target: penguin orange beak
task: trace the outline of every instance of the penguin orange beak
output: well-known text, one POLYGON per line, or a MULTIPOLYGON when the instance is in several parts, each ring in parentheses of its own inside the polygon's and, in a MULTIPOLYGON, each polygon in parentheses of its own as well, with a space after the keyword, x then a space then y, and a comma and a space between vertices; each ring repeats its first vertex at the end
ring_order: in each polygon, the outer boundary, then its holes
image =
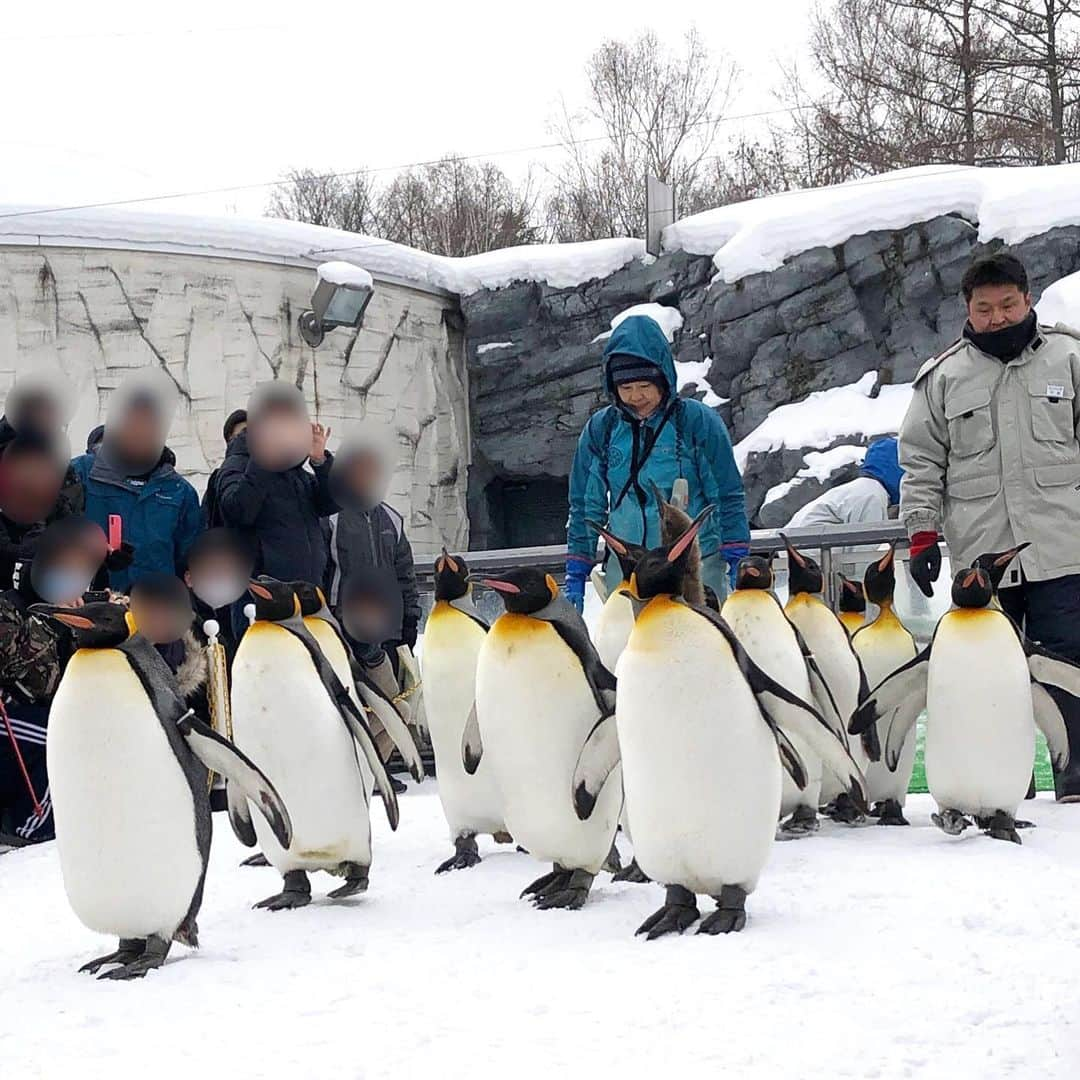
POLYGON ((460 568, 456 562, 449 553, 447 549, 443 546, 441 557, 435 566, 440 573, 444 567, 448 567, 453 573, 458 573, 460 568))
POLYGON ((677 562, 695 540, 702 526, 714 510, 715 506, 710 504, 701 511, 683 534, 672 546, 669 550, 667 558, 670 564, 677 562))
POLYGON ((608 547, 619 555, 625 555, 629 552, 626 543, 603 527, 594 521, 589 520, 585 523, 603 537, 608 547))
POLYGON ((965 589, 969 588, 982 576, 979 570, 973 568, 962 581, 962 585, 965 589))
POLYGON ((785 545, 789 558, 793 560, 801 567, 806 567, 806 562, 805 558, 793 545, 789 539, 784 533, 779 533, 780 537, 785 545))
POLYGON ((265 600, 273 600, 273 594, 261 584, 257 582, 249 581, 248 591, 255 596, 265 600))
POLYGON ((50 617, 68 626, 76 629, 87 630, 93 629, 94 625, 93 621, 83 616, 78 615, 73 612, 57 612, 51 613, 50 617))
POLYGON ((1004 567, 1025 549, 1030 546, 1030 542, 1025 542, 1004 553, 995 560, 994 567, 1004 567))
POLYGON ((741 569, 740 573, 756 578, 761 577, 761 572, 756 566, 746 566, 741 569))
POLYGON ((480 584, 483 586, 505 594, 520 594, 521 591, 519 587, 510 582, 497 579, 484 578, 486 579, 480 579, 480 584))
POLYGON ((891 546, 876 567, 883 574, 893 562, 895 557, 895 548, 891 546))

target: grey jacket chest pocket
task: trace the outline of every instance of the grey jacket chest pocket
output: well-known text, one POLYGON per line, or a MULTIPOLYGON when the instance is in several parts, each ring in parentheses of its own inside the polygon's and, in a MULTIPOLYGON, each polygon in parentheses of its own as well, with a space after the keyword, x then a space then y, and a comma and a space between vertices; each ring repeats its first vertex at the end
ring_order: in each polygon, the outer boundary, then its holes
POLYGON ((1070 381, 1063 377, 1040 377, 1028 383, 1033 439, 1042 442, 1073 442, 1076 437, 1073 404, 1075 393, 1070 381))
POLYGON ((954 456, 963 458, 985 452, 994 446, 994 430, 991 406, 992 396, 989 387, 970 391, 954 392, 947 397, 944 403, 945 418, 948 425, 951 452, 954 456))

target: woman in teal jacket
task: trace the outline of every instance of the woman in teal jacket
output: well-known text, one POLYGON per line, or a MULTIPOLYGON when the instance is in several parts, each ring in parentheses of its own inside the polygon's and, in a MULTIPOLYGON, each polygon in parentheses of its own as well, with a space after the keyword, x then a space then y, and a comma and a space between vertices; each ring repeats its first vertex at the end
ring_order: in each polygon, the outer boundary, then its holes
MULTIPOLYGON (((723 600, 737 561, 748 553, 749 533, 742 482, 725 424, 713 410, 693 399, 678 397, 675 366, 665 335, 656 321, 646 316, 631 316, 615 327, 604 351, 604 380, 611 404, 592 416, 581 434, 570 477, 566 595, 581 610, 586 581, 595 559, 598 537, 587 521, 607 522, 612 532, 632 542, 655 546, 660 542, 659 518, 651 487, 652 482, 669 498, 676 479, 685 478, 689 487, 689 512, 692 517, 711 503, 717 508, 700 533, 703 581, 723 600)), ((609 590, 622 580, 618 560, 609 559, 605 569, 609 590)))

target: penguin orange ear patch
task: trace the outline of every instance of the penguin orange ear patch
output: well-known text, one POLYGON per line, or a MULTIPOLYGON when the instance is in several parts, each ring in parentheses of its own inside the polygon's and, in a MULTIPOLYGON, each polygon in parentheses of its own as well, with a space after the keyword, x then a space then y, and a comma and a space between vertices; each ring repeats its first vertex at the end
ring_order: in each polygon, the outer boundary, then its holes
POLYGON ((553 600, 559 596, 559 586, 553 575, 547 574, 545 580, 549 591, 553 600))
POLYGON ((134 616, 130 610, 125 612, 125 619, 129 632, 129 636, 135 634, 138 630, 134 616))

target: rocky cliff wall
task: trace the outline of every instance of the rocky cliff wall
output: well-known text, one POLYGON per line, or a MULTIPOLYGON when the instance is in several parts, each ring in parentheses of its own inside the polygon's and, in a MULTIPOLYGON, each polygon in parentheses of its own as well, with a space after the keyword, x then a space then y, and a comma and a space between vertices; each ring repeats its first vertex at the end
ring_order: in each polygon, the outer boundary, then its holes
MULTIPOLYGON (((750 433, 775 407, 801 399, 813 391, 854 383, 868 371, 877 371, 881 382, 909 382, 921 363, 957 337, 964 318, 959 279, 975 254, 999 244, 979 245, 975 224, 949 214, 899 230, 865 233, 834 247, 818 247, 788 259, 782 267, 729 283, 714 281, 712 259, 677 252, 652 260, 635 260, 609 276, 566 290, 526 282, 463 297, 470 390, 473 461, 469 493, 474 548, 558 541, 564 538, 566 481, 578 434, 590 413, 602 403, 600 388, 601 335, 614 315, 634 304, 650 301, 678 308, 685 321, 672 346, 677 361, 709 362, 708 383, 729 402, 720 408, 736 442, 750 433)), ((1027 263, 1036 298, 1049 283, 1080 268, 1080 227, 1069 225, 1031 238, 1011 248, 1027 263)), ((750 456, 744 474, 750 513, 756 522, 767 489, 795 475, 803 461, 800 447, 750 456)), ((784 499, 787 514, 824 489, 817 482, 799 485, 784 499)))

